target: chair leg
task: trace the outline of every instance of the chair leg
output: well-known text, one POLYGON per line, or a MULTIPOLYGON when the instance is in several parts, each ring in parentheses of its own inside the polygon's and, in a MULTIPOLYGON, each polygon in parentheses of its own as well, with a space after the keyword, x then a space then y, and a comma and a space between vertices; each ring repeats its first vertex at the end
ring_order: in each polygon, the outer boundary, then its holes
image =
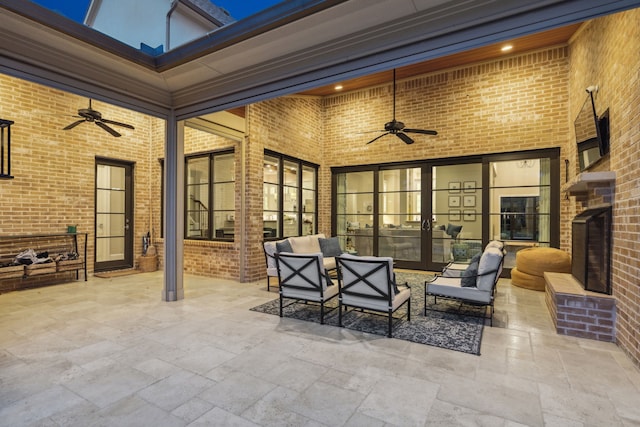
POLYGON ((342 327, 342 302, 340 299, 339 304, 339 308, 338 306, 339 314, 339 327, 342 327))
POLYGON ((270 290, 270 280, 271 276, 268 275, 267 278, 267 289, 269 293, 270 290))
POLYGON ((407 320, 410 321, 411 319, 411 299, 409 298, 407 302, 407 320))
POLYGON ((283 317, 283 300, 282 293, 279 298, 279 313, 280 317, 283 317))
POLYGON ((320 303, 320 324, 324 324, 324 303, 322 300, 320 303))
POLYGON ((427 314, 427 285, 425 281, 424 292, 424 316, 428 315, 427 314))
POLYGON ((392 329, 393 319, 392 315, 393 313, 391 309, 389 309, 388 314, 388 332, 387 336, 390 338, 392 338, 392 329))

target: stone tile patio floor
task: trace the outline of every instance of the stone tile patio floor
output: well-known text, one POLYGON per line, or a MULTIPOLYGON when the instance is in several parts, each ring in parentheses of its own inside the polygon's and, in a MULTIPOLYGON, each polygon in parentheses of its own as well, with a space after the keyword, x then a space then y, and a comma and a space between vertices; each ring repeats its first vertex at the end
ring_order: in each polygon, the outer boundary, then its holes
POLYGON ((248 309, 278 296, 266 291, 266 281, 242 284, 233 281, 190 276, 185 277, 185 300, 169 303, 161 301, 162 271, 108 279, 99 278, 0 295, 0 426, 370 426, 640 426, 640 371, 615 344, 555 335, 542 293, 513 287, 507 278, 499 282, 494 327, 485 327, 481 357, 347 330, 253 312, 248 309))

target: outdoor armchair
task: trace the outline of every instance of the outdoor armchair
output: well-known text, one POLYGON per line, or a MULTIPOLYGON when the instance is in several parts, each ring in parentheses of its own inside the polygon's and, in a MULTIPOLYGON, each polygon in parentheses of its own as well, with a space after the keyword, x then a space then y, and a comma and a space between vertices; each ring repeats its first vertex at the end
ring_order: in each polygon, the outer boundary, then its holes
POLYGON ((410 320, 410 289, 408 285, 400 286, 396 285, 393 269, 393 259, 389 257, 361 257, 348 254, 341 254, 337 259, 340 296, 339 325, 342 326, 343 306, 346 311, 349 307, 376 312, 381 312, 388 316, 388 337, 392 337, 393 313, 406 303, 407 307, 407 320, 410 320))
POLYGON ((338 286, 332 283, 323 265, 323 257, 321 253, 311 254, 303 254, 280 252, 275 255, 279 277, 280 317, 283 317, 284 299, 293 299, 293 304, 299 301, 319 303, 320 307, 320 323, 324 325, 325 303, 338 295, 338 286))

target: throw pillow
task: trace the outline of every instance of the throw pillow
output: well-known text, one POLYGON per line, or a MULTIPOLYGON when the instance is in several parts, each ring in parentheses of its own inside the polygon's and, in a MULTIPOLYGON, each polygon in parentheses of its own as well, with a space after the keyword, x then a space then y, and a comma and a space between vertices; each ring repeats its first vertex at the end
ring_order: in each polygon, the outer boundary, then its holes
POLYGON ((476 262, 470 264, 461 275, 461 287, 476 287, 476 283, 479 263, 477 262, 476 262))
POLYGON ((289 252, 289 253, 293 252, 292 246, 291 245, 288 239, 280 242, 276 242, 276 251, 277 253, 284 252, 289 252))
POLYGON ((479 252, 472 257, 469 262, 470 264, 473 263, 477 263, 479 264, 482 254, 483 253, 479 252))
POLYGON ((340 256, 342 253, 338 237, 333 237, 329 238, 319 238, 318 240, 320 247, 322 253, 324 257, 333 257, 340 256))

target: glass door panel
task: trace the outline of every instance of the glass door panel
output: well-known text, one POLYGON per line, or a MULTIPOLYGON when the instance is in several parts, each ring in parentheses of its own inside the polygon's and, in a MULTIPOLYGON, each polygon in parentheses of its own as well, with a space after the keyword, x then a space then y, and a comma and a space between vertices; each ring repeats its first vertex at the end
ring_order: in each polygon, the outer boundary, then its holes
POLYGON ((489 195, 490 238, 503 240, 507 251, 504 267, 508 269, 515 267, 515 254, 521 249, 533 246, 550 246, 550 223, 551 201, 550 173, 551 165, 549 157, 541 159, 510 160, 490 163, 491 177, 489 195))
POLYGON ((477 162, 472 164, 463 164, 436 166, 432 167, 432 205, 430 229, 431 233, 430 245, 431 253, 429 268, 437 269, 443 264, 455 259, 461 261, 467 260, 482 249, 482 164, 477 162))
POLYGON ((383 170, 379 172, 378 217, 378 255, 383 256, 389 256, 398 261, 420 262, 422 258, 421 227, 422 205, 421 207, 422 173, 422 168, 408 168, 406 169, 383 170))
POLYGON ((373 231, 374 215, 373 211, 374 195, 374 171, 357 172, 341 173, 336 176, 337 187, 336 192, 336 227, 341 246, 345 252, 362 255, 374 255, 374 240, 373 231))
POLYGON ((96 207, 95 215, 96 227, 95 234, 96 238, 95 253, 95 271, 101 271, 109 269, 128 268, 133 267, 132 180, 132 166, 128 164, 117 164, 109 162, 96 164, 96 207))

